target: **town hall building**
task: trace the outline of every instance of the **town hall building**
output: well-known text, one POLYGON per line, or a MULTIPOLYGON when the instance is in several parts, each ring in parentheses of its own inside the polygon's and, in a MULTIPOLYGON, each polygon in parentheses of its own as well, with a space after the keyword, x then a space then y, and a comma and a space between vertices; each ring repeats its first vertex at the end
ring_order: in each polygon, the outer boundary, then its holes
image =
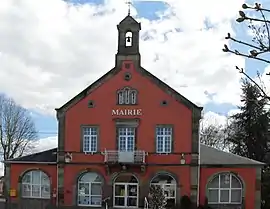
POLYGON ((107 204, 109 208, 147 208, 149 188, 152 184, 162 187, 167 203, 167 207, 178 206, 181 196, 188 195, 195 204, 203 204, 206 196, 211 207, 260 209, 261 177, 261 169, 264 164, 259 162, 215 149, 199 143, 199 130, 202 108, 193 103, 141 66, 141 58, 139 48, 139 33, 142 25, 128 14, 117 26, 118 34, 118 49, 115 59, 115 66, 108 72, 61 107, 56 109, 58 124, 58 147, 38 153, 6 161, 7 173, 4 181, 9 195, 8 202, 24 208, 44 208, 49 204, 57 206, 75 206, 100 208, 107 204))

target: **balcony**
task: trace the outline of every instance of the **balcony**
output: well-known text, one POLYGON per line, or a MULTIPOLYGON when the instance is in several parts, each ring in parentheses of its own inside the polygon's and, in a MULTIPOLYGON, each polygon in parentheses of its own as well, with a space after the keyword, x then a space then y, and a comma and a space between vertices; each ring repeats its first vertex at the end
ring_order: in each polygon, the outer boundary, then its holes
POLYGON ((105 150, 104 153, 104 162, 113 164, 115 163, 134 164, 144 164, 145 162, 145 160, 146 152, 141 150, 129 151, 108 150, 107 150, 105 150))

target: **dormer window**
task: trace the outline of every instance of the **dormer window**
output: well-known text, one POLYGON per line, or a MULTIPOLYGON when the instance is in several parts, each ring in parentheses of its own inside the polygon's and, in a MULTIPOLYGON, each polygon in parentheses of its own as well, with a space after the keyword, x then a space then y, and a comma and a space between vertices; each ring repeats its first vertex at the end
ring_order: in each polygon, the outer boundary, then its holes
POLYGON ((130 87, 126 87, 122 89, 117 92, 118 102, 118 104, 123 105, 132 105, 137 104, 137 90, 129 88, 130 87))
POLYGON ((132 32, 128 31, 127 33, 126 31, 125 38, 125 46, 127 47, 131 47, 132 45, 132 32))

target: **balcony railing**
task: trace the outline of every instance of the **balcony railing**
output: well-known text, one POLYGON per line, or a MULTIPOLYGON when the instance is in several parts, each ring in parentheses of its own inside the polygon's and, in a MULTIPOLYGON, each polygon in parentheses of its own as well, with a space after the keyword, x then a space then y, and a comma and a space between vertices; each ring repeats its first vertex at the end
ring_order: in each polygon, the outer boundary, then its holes
POLYGON ((105 150, 104 153, 104 162, 109 163, 122 163, 141 164, 145 163, 145 160, 146 152, 141 150, 129 151, 108 150, 105 150))

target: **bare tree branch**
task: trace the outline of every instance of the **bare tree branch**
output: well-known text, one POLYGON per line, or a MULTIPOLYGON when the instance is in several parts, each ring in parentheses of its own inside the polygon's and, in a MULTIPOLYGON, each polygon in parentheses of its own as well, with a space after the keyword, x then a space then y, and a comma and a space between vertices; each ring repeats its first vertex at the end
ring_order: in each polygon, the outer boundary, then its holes
POLYGON ((223 126, 219 124, 215 124, 205 125, 203 123, 201 124, 200 137, 200 141, 201 143, 218 149, 223 150, 227 148, 228 146, 228 144, 226 140, 227 139, 226 130, 226 126, 223 126))
MULTIPOLYGON (((252 30, 253 36, 252 40, 253 44, 248 42, 231 37, 229 32, 225 38, 226 39, 236 43, 250 48, 249 53, 241 52, 237 49, 233 49, 229 48, 227 44, 224 45, 223 52, 227 52, 233 54, 265 63, 269 64, 270 60, 264 57, 258 57, 262 55, 270 52, 270 20, 267 19, 265 13, 269 14, 270 10, 262 7, 262 5, 256 2, 253 7, 243 3, 242 7, 245 11, 245 9, 253 10, 254 12, 258 12, 260 17, 248 17, 244 11, 239 11, 239 16, 236 20, 239 24, 245 21, 249 21, 248 28, 252 30)), ((246 77, 260 89, 262 93, 265 98, 270 99, 270 98, 266 93, 255 80, 245 73, 243 68, 236 66, 240 73, 246 77)), ((270 73, 266 73, 266 75, 270 75, 270 73)))
POLYGON ((37 132, 33 121, 28 111, 17 104, 10 98, 5 97, 4 95, 0 95, 0 148, 2 151, 4 161, 5 160, 17 157, 21 157, 23 155, 28 153, 33 147, 33 143, 37 138, 37 132))

